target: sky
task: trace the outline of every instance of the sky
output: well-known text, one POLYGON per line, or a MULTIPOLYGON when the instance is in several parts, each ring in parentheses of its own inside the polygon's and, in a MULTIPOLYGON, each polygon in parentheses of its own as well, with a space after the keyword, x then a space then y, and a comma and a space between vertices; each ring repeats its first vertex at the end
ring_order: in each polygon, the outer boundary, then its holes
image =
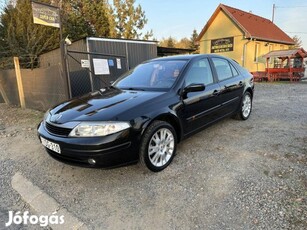
POLYGON ((199 34, 202 29, 220 3, 252 13, 271 20, 272 19, 273 3, 276 7, 275 10, 274 23, 291 37, 297 35, 302 40, 304 49, 307 50, 307 0, 293 0, 289 1, 281 0, 219 0, 147 0, 136 0, 136 4, 140 4, 145 12, 148 22, 144 30, 146 31, 153 30, 154 37, 158 40, 171 36, 179 40, 184 37, 190 38, 194 28, 199 34))

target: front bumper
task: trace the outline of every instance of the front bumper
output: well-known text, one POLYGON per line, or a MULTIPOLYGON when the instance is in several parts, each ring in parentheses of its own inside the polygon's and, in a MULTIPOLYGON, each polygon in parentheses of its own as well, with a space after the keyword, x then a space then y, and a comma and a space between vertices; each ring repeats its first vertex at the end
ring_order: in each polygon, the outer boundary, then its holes
POLYGON ((138 161, 138 135, 130 129, 103 137, 66 137, 54 135, 48 132, 42 122, 38 127, 38 135, 54 143, 59 144, 61 150, 60 154, 46 148, 46 151, 54 158, 65 163, 87 167, 101 167, 105 168, 114 167, 126 164, 134 163, 138 161))

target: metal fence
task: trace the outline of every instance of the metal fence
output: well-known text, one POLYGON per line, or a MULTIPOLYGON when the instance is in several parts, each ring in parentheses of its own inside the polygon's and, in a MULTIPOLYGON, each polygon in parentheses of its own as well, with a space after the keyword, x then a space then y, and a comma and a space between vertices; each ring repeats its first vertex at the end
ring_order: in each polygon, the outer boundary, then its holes
MULTIPOLYGON (((59 60, 59 52, 56 50, 51 52, 53 58, 49 60, 43 59, 43 63, 38 63, 40 67, 33 69, 20 69, 22 88, 26 108, 36 109, 43 111, 70 98, 75 97, 109 86, 110 82, 114 81, 127 70, 127 61, 125 56, 115 55, 111 55, 82 51, 78 51, 68 50, 66 55, 67 73, 65 73, 65 68, 62 68, 62 64, 59 60), (101 68, 104 68, 105 73, 101 73, 101 68)), ((19 106, 21 105, 20 94, 18 87, 16 73, 15 69, 9 69, 7 70, 0 70, 0 102, 19 106)))
MULTIPOLYGON (((109 86, 111 81, 115 81, 120 75, 127 71, 127 62, 126 57, 118 55, 111 55, 69 50, 66 55, 67 65, 67 70, 68 74, 65 73, 65 68, 62 68, 62 63, 53 59, 49 62, 45 62, 38 68, 32 69, 20 69, 23 95, 24 95, 25 107, 44 111, 53 106, 70 98, 75 97, 109 86), (105 74, 101 74, 100 68, 106 67, 105 74)), ((21 104, 20 97, 20 93, 18 89, 17 78, 15 69, 10 69, 6 70, 0 70, 0 102, 20 106, 21 104)), ((57 57, 57 51, 53 51, 52 54, 57 57)))
MULTIPOLYGON (((61 56, 61 49, 56 49, 41 55, 36 59, 35 66, 31 65, 33 69, 20 69, 19 78, 14 69, 4 70, 0 70, 0 102, 5 102, 9 104, 20 105, 25 104, 25 107, 40 110, 46 110, 52 106, 73 97, 75 97, 109 86, 110 82, 114 81, 125 72, 140 63, 146 60, 157 57, 157 44, 154 42, 129 40, 96 38, 86 38, 72 43, 69 47, 62 45, 62 50, 65 55, 61 56), (21 87, 16 83, 22 81, 22 92, 19 91, 21 87), (21 100, 20 95, 24 95, 24 100, 21 100)), ((22 60, 28 60, 20 57, 20 67, 27 66, 27 63, 22 63, 22 60)), ((6 65, 5 68, 14 68, 13 62, 9 60, 10 66, 6 65)))
POLYGON ((75 51, 69 50, 67 53, 67 64, 69 75, 69 81, 70 85, 71 97, 79 96, 89 92, 103 88, 109 86, 111 82, 116 80, 122 74, 127 71, 126 57, 117 55, 109 55, 97 53, 75 51))

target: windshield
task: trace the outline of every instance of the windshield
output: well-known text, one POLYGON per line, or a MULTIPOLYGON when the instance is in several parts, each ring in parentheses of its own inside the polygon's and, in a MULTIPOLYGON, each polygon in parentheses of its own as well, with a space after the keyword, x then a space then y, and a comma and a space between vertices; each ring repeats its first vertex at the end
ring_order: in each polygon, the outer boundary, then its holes
POLYGON ((172 87, 187 61, 183 60, 167 60, 163 61, 159 60, 141 64, 136 67, 125 74, 113 84, 115 86, 122 89, 145 90, 151 90, 168 89, 172 87))

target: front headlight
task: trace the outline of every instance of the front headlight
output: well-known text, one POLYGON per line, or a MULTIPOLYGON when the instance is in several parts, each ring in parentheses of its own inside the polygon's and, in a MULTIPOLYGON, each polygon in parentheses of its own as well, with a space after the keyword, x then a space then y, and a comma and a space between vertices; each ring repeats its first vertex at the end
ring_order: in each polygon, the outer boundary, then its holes
POLYGON ((104 136, 122 131, 123 130, 130 128, 130 124, 127 122, 123 122, 108 121, 104 122, 82 122, 78 125, 70 132, 69 136, 72 137, 91 137, 104 136))

